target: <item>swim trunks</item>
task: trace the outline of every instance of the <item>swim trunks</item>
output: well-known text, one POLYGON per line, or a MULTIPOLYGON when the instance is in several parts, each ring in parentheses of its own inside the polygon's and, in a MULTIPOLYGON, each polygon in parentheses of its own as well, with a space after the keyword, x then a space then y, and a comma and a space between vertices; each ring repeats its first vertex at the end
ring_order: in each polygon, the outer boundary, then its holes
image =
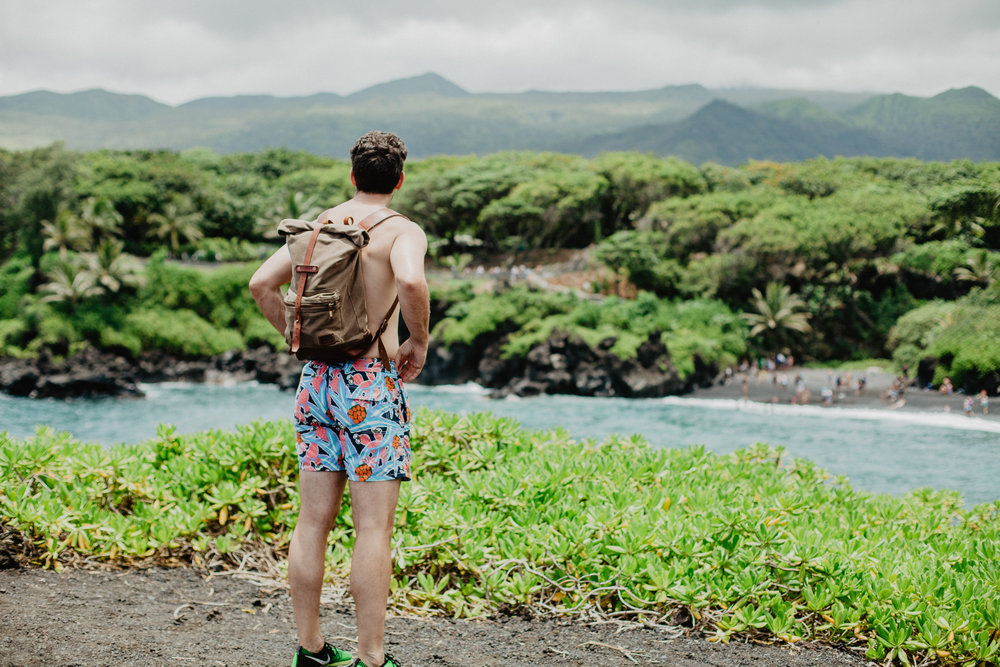
POLYGON ((393 363, 385 370, 379 358, 362 358, 346 362, 329 362, 309 361, 304 366, 298 388, 294 415, 299 466, 301 470, 320 471, 345 471, 350 481, 367 481, 410 480, 410 410, 404 388, 393 363))

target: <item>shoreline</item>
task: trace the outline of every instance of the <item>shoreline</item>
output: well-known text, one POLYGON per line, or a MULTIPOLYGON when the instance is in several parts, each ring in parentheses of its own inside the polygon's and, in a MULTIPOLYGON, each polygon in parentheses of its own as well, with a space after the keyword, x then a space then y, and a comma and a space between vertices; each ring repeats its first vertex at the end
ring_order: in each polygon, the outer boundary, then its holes
POLYGON ((964 414, 964 403, 969 396, 963 393, 943 394, 937 390, 920 389, 914 386, 904 386, 901 400, 893 404, 889 394, 897 376, 877 368, 850 372, 851 387, 846 386, 848 372, 823 369, 793 367, 776 371, 746 373, 736 372, 729 381, 719 381, 708 387, 696 387, 688 394, 672 398, 690 401, 696 399, 728 400, 762 406, 780 406, 784 409, 795 408, 807 408, 812 411, 819 410, 852 409, 886 415, 903 414, 910 416, 919 414, 960 419, 977 420, 1000 425, 1000 406, 996 397, 990 396, 989 414, 984 414, 978 397, 974 397, 972 416, 964 414), (832 401, 825 404, 822 399, 824 386, 833 391, 832 401), (795 379, 799 375, 808 393, 796 392, 795 379), (863 391, 858 392, 857 380, 864 376, 866 383, 863 391), (836 392, 836 379, 840 374, 842 391, 836 392))

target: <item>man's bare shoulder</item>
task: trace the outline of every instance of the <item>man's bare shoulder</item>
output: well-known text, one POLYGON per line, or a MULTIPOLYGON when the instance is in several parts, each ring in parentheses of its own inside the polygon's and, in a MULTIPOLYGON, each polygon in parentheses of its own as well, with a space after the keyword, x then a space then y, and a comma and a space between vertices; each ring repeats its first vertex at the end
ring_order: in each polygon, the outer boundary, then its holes
POLYGON ((391 219, 396 238, 414 242, 421 241, 426 243, 426 234, 420 225, 407 217, 396 217, 391 219))

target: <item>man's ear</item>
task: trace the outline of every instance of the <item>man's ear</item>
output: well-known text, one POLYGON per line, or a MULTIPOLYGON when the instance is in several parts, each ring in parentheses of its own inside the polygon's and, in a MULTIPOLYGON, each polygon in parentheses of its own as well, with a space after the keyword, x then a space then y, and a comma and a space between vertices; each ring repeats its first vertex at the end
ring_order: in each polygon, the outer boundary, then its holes
POLYGON ((399 189, 400 189, 403 184, 405 177, 405 172, 401 172, 401 174, 399 180, 394 189, 398 190, 399 189))
POLYGON ((352 169, 350 172, 350 180, 352 184, 355 188, 357 187, 355 177, 352 169))

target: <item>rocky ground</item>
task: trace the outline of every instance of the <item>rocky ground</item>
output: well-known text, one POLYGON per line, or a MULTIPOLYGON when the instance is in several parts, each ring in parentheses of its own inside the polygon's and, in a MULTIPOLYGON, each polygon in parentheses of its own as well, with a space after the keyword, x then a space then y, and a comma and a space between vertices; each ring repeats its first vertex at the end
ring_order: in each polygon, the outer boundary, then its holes
MULTIPOLYGON (((0 569, 0 666, 14 666, 203 665, 289 665, 296 643, 289 595, 281 584, 256 582, 239 575, 213 574, 188 568, 115 571, 68 570, 61 573, 37 569, 0 569)), ((613 624, 589 624, 562 619, 530 619, 505 615, 479 621, 391 616, 387 624, 387 649, 405 666, 584 666, 654 665, 677 667, 860 667, 868 664, 863 658, 834 647, 816 644, 768 645, 753 643, 712 643, 684 628, 613 624)), ((342 603, 324 604, 322 622, 327 639, 352 650, 356 636, 351 607, 342 603)))

